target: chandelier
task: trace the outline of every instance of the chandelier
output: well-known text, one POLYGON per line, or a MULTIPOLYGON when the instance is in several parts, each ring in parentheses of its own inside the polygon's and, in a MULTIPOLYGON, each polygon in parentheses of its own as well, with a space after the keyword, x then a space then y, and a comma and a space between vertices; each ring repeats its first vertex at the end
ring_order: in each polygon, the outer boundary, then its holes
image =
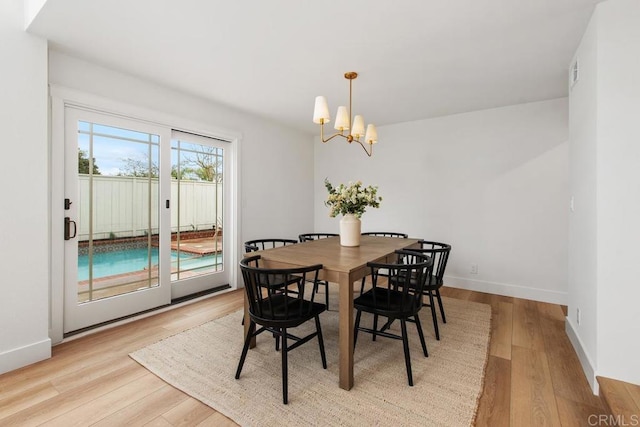
POLYGON ((363 149, 368 156, 371 157, 373 148, 373 144, 377 143, 377 130, 373 124, 368 124, 365 133, 364 118, 360 115, 356 115, 351 121, 352 91, 352 86, 353 80, 359 75, 355 72, 348 72, 344 75, 349 81, 349 110, 344 106, 339 106, 336 115, 336 121, 334 127, 338 132, 337 132, 325 139, 324 134, 324 124, 330 122, 330 116, 327 101, 324 96, 317 96, 315 100, 315 105, 313 118, 313 122, 320 125, 321 139, 324 144, 338 135, 346 139, 348 143, 357 142, 363 149), (359 139, 363 137, 363 142, 359 139), (348 131, 347 135, 344 131, 348 131))

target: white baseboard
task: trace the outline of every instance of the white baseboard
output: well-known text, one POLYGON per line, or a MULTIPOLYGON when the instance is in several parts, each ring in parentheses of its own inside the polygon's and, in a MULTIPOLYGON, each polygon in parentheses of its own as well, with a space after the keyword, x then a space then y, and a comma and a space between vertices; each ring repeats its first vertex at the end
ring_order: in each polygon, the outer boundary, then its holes
POLYGON ((51 340, 48 338, 41 341, 0 353, 0 374, 14 370, 49 358, 51 357, 51 340))
POLYGON ((521 286, 509 284, 485 281, 449 276, 445 275, 444 280, 445 286, 475 291, 525 299, 563 305, 567 305, 567 301, 568 297, 566 292, 555 291, 521 286))
POLYGON ((585 375, 589 383, 594 394, 599 395, 599 385, 596 378, 596 371, 592 362, 585 350, 583 345, 577 333, 574 325, 568 316, 565 320, 565 331, 578 357, 585 375))

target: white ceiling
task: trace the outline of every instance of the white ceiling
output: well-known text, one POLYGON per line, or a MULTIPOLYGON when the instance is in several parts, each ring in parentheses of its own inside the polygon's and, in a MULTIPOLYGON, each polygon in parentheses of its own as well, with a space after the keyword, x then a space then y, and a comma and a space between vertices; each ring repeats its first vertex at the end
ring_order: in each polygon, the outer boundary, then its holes
POLYGON ((47 0, 28 30, 49 39, 51 48, 115 69, 268 118, 308 132, 318 132, 311 121, 315 95, 326 95, 332 112, 348 102, 348 82, 343 76, 346 71, 358 71, 359 77, 354 81, 353 112, 364 116, 366 122, 381 125, 566 96, 569 63, 598 0, 326 0, 322 1, 282 0, 47 0))

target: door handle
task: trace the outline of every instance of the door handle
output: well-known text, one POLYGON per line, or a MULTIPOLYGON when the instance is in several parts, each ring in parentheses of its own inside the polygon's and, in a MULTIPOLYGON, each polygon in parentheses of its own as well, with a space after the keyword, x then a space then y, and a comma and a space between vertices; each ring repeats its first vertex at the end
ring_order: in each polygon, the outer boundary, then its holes
POLYGON ((64 238, 65 240, 69 240, 76 237, 77 230, 77 226, 75 221, 71 220, 69 217, 65 217, 64 222, 65 220, 64 229, 64 238), (71 228, 71 224, 73 224, 73 235, 71 235, 70 230, 71 228))

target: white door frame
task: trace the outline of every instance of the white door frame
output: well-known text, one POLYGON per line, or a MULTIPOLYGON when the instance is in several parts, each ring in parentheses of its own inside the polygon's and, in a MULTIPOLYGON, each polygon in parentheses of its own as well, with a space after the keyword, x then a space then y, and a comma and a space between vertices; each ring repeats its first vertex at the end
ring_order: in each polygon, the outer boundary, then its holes
POLYGON ((240 203, 241 199, 240 146, 242 135, 237 132, 201 123, 79 91, 51 84, 50 89, 51 104, 50 155, 50 237, 50 321, 50 338, 54 344, 62 341, 64 337, 64 222, 65 212, 63 208, 64 194, 64 171, 65 117, 64 110, 67 105, 166 126, 171 129, 227 140, 230 144, 227 160, 226 175, 231 178, 230 196, 228 201, 231 211, 229 218, 229 228, 231 247, 227 253, 231 258, 231 265, 229 281, 232 290, 242 286, 237 266, 241 255, 241 226, 240 203))

